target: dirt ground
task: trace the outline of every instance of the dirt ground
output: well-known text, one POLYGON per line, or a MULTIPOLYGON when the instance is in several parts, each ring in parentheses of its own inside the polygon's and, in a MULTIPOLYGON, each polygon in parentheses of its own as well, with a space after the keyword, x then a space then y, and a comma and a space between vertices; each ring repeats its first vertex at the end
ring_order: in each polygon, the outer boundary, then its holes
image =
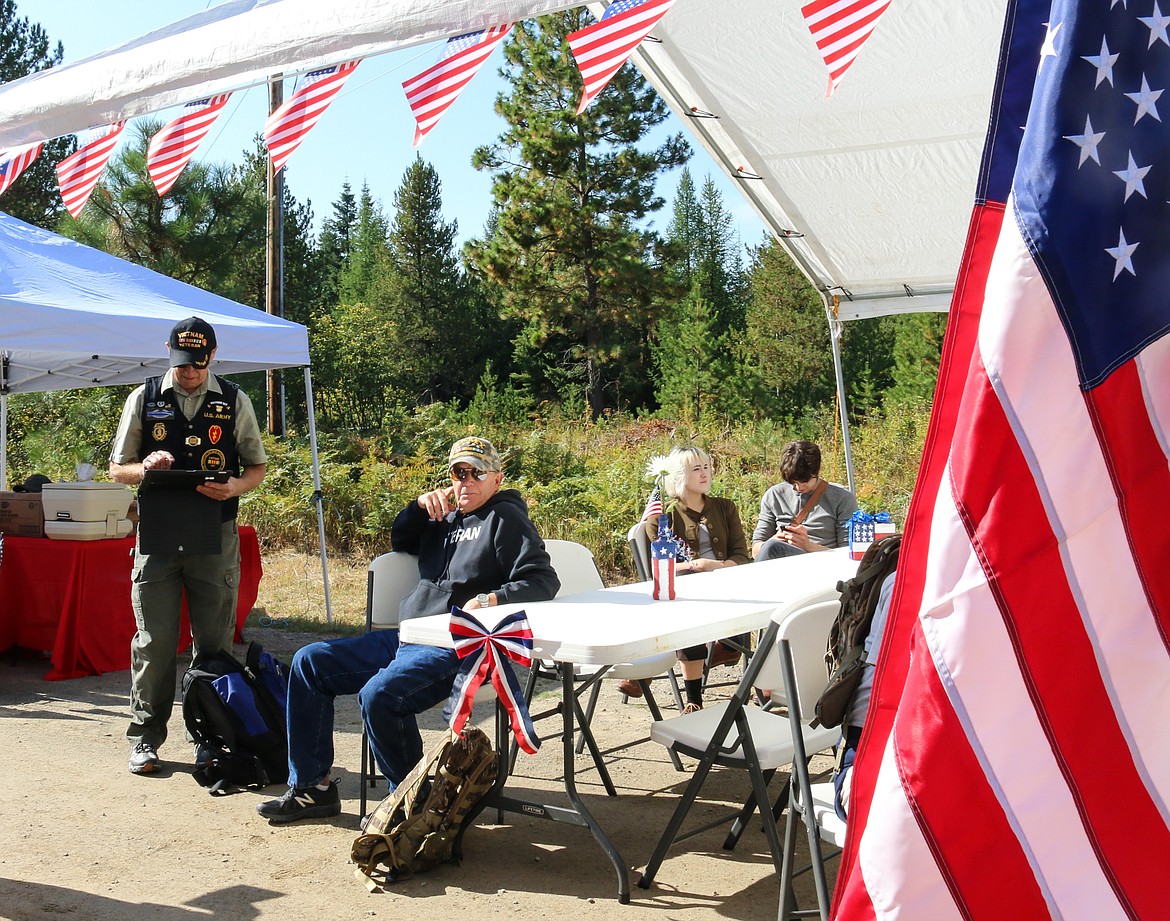
MULTIPOLYGON (((313 918, 331 919, 432 917, 622 919, 771 919, 777 910, 777 882, 760 822, 754 821, 734 852, 721 850, 725 828, 710 830, 675 846, 648 891, 636 883, 690 775, 676 772, 660 746, 645 740, 650 716, 642 700, 623 704, 613 681, 604 686, 594 728, 607 759, 619 796, 606 797, 587 754, 578 758, 579 788, 631 869, 631 904, 618 904, 615 876, 605 855, 584 828, 506 813, 502 826, 487 812, 465 838, 465 860, 404 881, 385 893, 369 893, 355 877, 348 852, 358 827, 360 725, 355 699, 339 699, 335 749, 344 810, 338 818, 272 828, 254 812, 255 805, 284 788, 213 798, 191 778, 191 748, 182 741, 181 715, 173 716, 161 776, 139 777, 128 774, 125 732, 129 673, 46 683, 47 661, 27 657, 0 664, 0 918, 16 920, 70 917, 115 921, 172 921, 313 918)), ((509 787, 518 794, 564 803, 559 743, 550 738, 535 756, 522 756, 509 787)), ((691 814, 696 824, 738 805, 749 792, 745 773, 715 768, 691 814)), ((272 628, 252 628, 248 634, 287 660, 308 637, 272 628)), ((441 729, 437 709, 424 716, 424 741, 428 748, 441 729)), ((797 887, 801 907, 815 907, 807 874, 797 887)), ((673 706, 664 682, 657 695, 664 706, 673 706)), ((490 729, 482 703, 474 716, 490 729)), ((717 677, 735 678, 735 669, 720 668, 717 677)))

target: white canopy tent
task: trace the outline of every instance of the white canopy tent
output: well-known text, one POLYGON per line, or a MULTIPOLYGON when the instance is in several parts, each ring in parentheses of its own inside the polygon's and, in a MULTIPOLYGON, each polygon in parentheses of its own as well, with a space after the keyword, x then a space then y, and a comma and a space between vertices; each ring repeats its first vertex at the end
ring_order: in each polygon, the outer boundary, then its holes
POLYGON ((327 612, 330 606, 310 372, 307 330, 299 324, 280 319, 27 224, 0 211, 0 488, 6 488, 8 395, 12 394, 141 383, 148 375, 161 374, 169 367, 166 344, 171 329, 178 320, 197 314, 215 327, 220 345, 212 369, 217 375, 289 367, 303 367, 309 408, 311 448, 327 612))
MULTIPOLYGON (((841 394, 840 321, 892 313, 948 309, 972 202, 1007 0, 972 0, 953 4, 922 0, 893 2, 834 96, 826 98, 827 71, 799 12, 803 0, 678 0, 633 59, 743 193, 825 299, 841 394)), ((437 40, 467 31, 580 5, 559 0, 354 0, 334 7, 315 0, 234 0, 98 55, 0 87, 0 148, 73 132, 330 63, 437 40)))

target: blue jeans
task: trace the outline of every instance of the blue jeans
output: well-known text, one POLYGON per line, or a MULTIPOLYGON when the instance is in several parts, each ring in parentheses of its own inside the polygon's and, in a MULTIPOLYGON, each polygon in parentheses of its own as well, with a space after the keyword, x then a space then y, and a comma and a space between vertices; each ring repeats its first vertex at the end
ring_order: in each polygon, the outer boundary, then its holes
POLYGON ((299 789, 319 783, 333 771, 334 700, 338 695, 357 694, 364 723, 376 761, 393 789, 422 758, 423 747, 415 716, 449 697, 459 662, 455 651, 422 644, 399 644, 398 630, 380 630, 358 636, 313 643, 299 650, 292 660, 287 709, 290 785, 299 789))
POLYGON ((778 539, 768 539, 763 545, 759 554, 756 558, 757 562, 804 554, 806 551, 778 539))

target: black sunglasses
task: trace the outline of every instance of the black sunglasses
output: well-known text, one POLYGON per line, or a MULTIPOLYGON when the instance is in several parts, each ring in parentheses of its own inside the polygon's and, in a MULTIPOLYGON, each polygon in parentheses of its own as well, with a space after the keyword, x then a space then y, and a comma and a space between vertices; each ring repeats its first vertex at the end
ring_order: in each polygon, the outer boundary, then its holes
POLYGON ((463 467, 461 468, 451 468, 450 473, 451 479, 463 482, 470 478, 482 482, 488 477, 489 471, 482 471, 469 467, 463 467))

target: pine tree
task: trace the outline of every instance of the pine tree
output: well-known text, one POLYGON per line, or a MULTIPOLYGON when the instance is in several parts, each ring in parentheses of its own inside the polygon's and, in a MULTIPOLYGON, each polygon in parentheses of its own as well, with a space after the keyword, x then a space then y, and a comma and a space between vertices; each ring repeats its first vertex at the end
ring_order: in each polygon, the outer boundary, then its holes
POLYGON ((483 369, 485 346, 490 340, 488 305, 473 295, 454 248, 458 224, 442 220, 442 184, 434 167, 417 156, 406 172, 394 198, 395 216, 389 233, 388 270, 373 287, 373 300, 395 317, 396 339, 386 347, 398 388, 413 399, 426 401, 451 399, 470 400, 483 369))
POLYGON ((77 220, 63 216, 58 231, 112 254, 229 298, 258 306, 254 281, 244 269, 263 252, 265 231, 265 201, 263 192, 247 178, 248 170, 193 161, 183 171, 167 195, 160 198, 146 169, 146 155, 150 137, 162 127, 158 120, 144 119, 131 125, 131 143, 120 147, 109 161, 98 186, 77 220))
POLYGON ((918 313, 897 317, 894 352, 894 384, 883 396, 883 404, 900 403, 912 406, 931 405, 937 380, 942 345, 947 323, 947 313, 918 313))
POLYGON ((681 296, 667 299, 663 306, 652 351, 657 371, 656 397, 662 410, 696 424, 713 413, 724 417, 740 414, 746 407, 745 394, 750 393, 736 367, 736 344, 744 325, 745 309, 744 287, 731 215, 724 208, 722 198, 709 175, 699 197, 688 170, 683 169, 665 244, 667 277, 685 286, 681 296))
MULTIPOLYGON (((57 179, 54 168, 56 163, 73 151, 76 145, 73 136, 45 141, 41 154, 2 196, 0 208, 18 218, 52 230, 64 211, 58 192, 57 179)), ((0 85, 48 69, 62 62, 64 50, 60 40, 51 48, 48 36, 43 27, 18 14, 15 0, 0 0, 0 85)))
POLYGON ((319 239, 318 248, 320 264, 320 289, 317 303, 321 305, 331 305, 339 302, 339 282, 341 274, 349 259, 352 235, 357 218, 357 203, 349 182, 345 181, 338 199, 332 205, 333 215, 324 221, 319 239))
POLYGON ((658 171, 682 165, 691 152, 680 134, 645 152, 636 145, 668 116, 665 105, 632 66, 623 67, 591 107, 579 117, 574 114, 581 90, 580 75, 568 51, 565 35, 589 23, 586 12, 574 9, 515 26, 504 48, 510 91, 497 97, 497 110, 509 125, 496 144, 479 148, 472 159, 475 167, 492 171, 496 217, 495 234, 468 247, 470 259, 500 291, 505 312, 524 323, 516 351, 535 390, 554 390, 563 398, 578 388, 594 418, 610 406, 643 401, 647 382, 645 359, 656 291, 661 287, 662 271, 654 266, 656 239, 637 224, 663 204, 653 191, 658 171))
POLYGON ((359 199, 356 216, 350 236, 348 255, 338 277, 338 300, 343 303, 355 303, 368 301, 373 286, 388 258, 388 223, 380 205, 374 199, 367 183, 363 183, 359 199))

